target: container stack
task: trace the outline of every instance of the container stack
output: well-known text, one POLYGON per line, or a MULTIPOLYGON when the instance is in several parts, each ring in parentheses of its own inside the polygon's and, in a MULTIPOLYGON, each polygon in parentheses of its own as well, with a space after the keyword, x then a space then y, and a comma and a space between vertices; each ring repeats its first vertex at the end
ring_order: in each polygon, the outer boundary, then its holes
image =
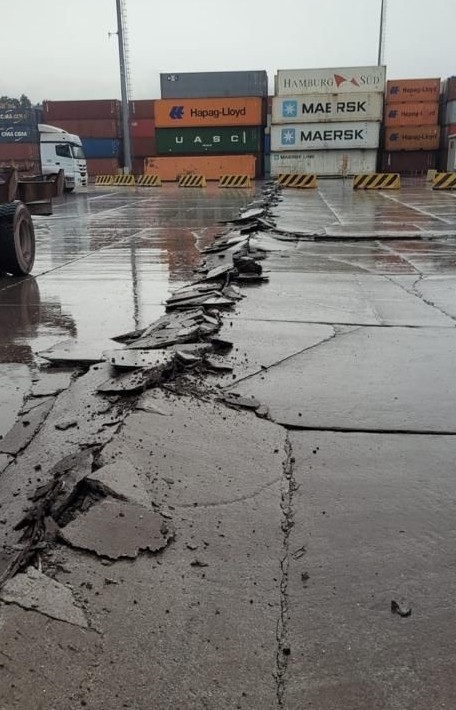
POLYGON ((156 149, 157 157, 148 157, 146 172, 150 174, 158 174, 162 180, 176 180, 182 174, 200 174, 209 180, 216 180, 225 174, 248 175, 252 178, 263 173, 264 127, 266 114, 267 76, 265 71, 242 71, 238 72, 224 72, 161 74, 161 99, 155 102, 156 149))
POLYGON ((1 103, 0 108, 0 169, 13 166, 22 174, 40 174, 39 136, 37 125, 40 120, 39 112, 35 109, 29 108, 16 107, 9 103, 1 103))
POLYGON ((275 94, 272 109, 271 146, 271 172, 273 176, 283 173, 313 173, 320 176, 342 176, 375 171, 379 144, 386 70, 384 66, 343 68, 279 70, 275 78, 275 94))
POLYGON ((452 172, 456 170, 456 103, 456 77, 452 76, 444 81, 443 86, 443 91, 441 96, 440 119, 441 130, 440 139, 440 150, 438 164, 439 170, 452 172))
POLYGON ((396 172, 407 175, 419 175, 426 174, 428 170, 436 168, 440 134, 438 115, 439 115, 440 78, 431 79, 391 80, 387 82, 385 111, 383 153, 381 162, 383 171, 396 172))
POLYGON ((78 135, 82 141, 87 163, 89 178, 99 175, 106 175, 117 174, 121 165, 121 123, 120 102, 116 100, 84 100, 82 101, 45 101, 43 107, 45 123, 61 128, 69 133, 78 135))
POLYGON ((130 117, 130 128, 132 163, 132 172, 136 175, 141 175, 144 171, 144 162, 145 158, 156 155, 155 128, 155 115, 154 106, 155 102, 152 100, 140 100, 136 101, 130 101, 129 107, 130 117))

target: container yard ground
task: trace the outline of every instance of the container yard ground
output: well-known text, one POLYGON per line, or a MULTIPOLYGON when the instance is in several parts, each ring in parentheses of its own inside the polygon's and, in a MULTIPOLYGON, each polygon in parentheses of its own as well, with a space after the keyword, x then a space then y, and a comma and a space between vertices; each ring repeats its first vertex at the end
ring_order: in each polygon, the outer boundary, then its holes
POLYGON ((173 289, 193 279, 200 252, 221 229, 215 222, 231 218, 257 194, 253 190, 180 190, 172 184, 154 190, 93 188, 57 202, 53 217, 36 219, 38 260, 32 280, 0 279, 0 386, 6 394, 0 409, 0 434, 8 432, 26 396, 27 420, 8 441, 18 442, 16 458, 0 457, 0 541, 6 554, 18 543, 15 527, 36 488, 48 480, 52 465, 70 453, 81 457, 79 464, 118 496, 124 537, 113 534, 109 556, 103 555, 106 510, 99 514, 100 533, 91 540, 89 518, 81 514, 68 526, 64 541, 38 554, 41 571, 17 576, 0 597, 0 710, 51 708, 106 710, 224 709, 299 710, 424 710, 456 707, 456 636, 453 629, 456 420, 456 389, 452 375, 456 352, 456 194, 434 192, 422 181, 404 180, 401 191, 353 193, 350 181, 319 180, 319 190, 288 190, 273 211, 281 234, 261 233, 254 242, 269 253, 261 263, 270 281, 242 289, 246 297, 226 316, 219 337, 234 342, 226 359, 234 371, 210 375, 179 391, 157 388, 122 403, 95 393, 108 374, 101 364, 82 374, 68 367, 43 374, 36 353, 68 340, 88 359, 113 346, 111 336, 146 326, 164 313, 162 302, 173 289), (222 389, 258 399, 269 419, 218 402, 222 389), (134 506, 142 505, 141 532, 129 527, 134 506), (166 512, 167 530, 154 529, 156 511, 166 512), (117 462, 117 467, 91 472, 92 452, 96 466, 117 462), (403 612, 407 617, 391 612, 395 601, 403 612), (139 552, 148 545, 160 553, 139 552))

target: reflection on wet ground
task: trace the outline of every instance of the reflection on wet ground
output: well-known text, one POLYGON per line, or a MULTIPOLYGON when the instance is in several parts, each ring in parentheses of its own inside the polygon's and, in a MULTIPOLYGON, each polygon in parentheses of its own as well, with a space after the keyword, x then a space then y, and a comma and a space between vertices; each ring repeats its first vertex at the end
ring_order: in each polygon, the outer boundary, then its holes
MULTIPOLYGON (((159 189, 90 189, 85 193, 66 196, 55 203, 53 216, 34 219, 37 247, 37 256, 32 278, 25 279, 0 278, 0 386, 2 390, 1 409, 16 411, 29 384, 29 377, 24 378, 17 368, 18 389, 5 386, 11 377, 11 363, 34 365, 36 353, 70 338, 85 344, 95 342, 112 347, 111 336, 149 324, 164 312, 162 304, 171 289, 192 278, 200 258, 198 248, 206 245, 220 229, 217 222, 235 215, 252 197, 252 190, 219 191, 215 186, 202 190, 179 190, 174 185, 159 189)), ((0 419, 0 435, 5 431, 0 419)))
MULTIPOLYGON (((29 369, 10 369, 12 363, 33 366, 37 353, 65 340, 74 339, 83 344, 111 345, 110 336, 149 324, 163 313, 162 303, 171 289, 191 279, 200 258, 198 249, 208 244, 220 229, 217 221, 229 218, 252 199, 253 190, 219 190, 215 185, 202 190, 183 190, 169 184, 159 189, 93 188, 84 193, 67 196, 56 202, 53 216, 36 218, 37 258, 33 277, 28 279, 0 278, 0 363, 1 408, 11 412, 29 386, 29 369)), ((404 181, 402 190, 393 192, 353 192, 351 181, 320 181, 319 191, 291 190, 276 209, 280 226, 297 231, 358 238, 368 235, 375 237, 367 242, 350 241, 277 243, 285 251, 272 253, 268 264, 272 270, 300 273, 320 272, 371 273, 399 278, 425 274, 448 275, 454 273, 456 264, 456 241, 450 238, 456 231, 456 195, 432 191, 424 182, 404 181), (387 240, 388 235, 419 235, 420 239, 387 240)))

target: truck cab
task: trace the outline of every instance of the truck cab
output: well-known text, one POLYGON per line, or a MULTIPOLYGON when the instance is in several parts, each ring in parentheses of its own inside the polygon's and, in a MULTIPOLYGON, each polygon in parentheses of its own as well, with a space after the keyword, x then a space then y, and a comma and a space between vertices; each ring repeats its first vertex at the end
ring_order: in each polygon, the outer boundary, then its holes
POLYGON ((38 124, 38 129, 40 136, 40 148, 41 166, 43 175, 54 174, 63 168, 65 175, 65 191, 70 192, 80 186, 87 186, 88 182, 87 165, 80 136, 71 134, 57 127, 44 124, 38 124))

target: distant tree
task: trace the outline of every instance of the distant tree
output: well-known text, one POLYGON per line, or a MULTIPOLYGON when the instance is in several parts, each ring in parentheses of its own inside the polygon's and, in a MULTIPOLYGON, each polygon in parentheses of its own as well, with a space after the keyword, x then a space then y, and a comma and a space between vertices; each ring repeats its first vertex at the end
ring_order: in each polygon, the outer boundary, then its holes
POLYGON ((29 98, 24 94, 23 93, 20 97, 19 102, 21 107, 27 109, 32 107, 32 104, 29 98))
POLYGON ((4 108, 20 108, 27 109, 32 107, 32 104, 29 98, 24 94, 22 94, 19 99, 10 97, 5 95, 0 96, 0 105, 4 108))

